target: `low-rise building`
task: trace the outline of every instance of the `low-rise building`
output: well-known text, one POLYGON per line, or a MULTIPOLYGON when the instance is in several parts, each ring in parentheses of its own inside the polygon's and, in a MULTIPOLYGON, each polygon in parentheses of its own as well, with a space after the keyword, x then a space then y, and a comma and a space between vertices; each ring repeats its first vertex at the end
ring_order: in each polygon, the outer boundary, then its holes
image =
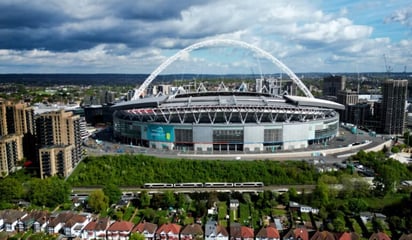
POLYGON ((137 232, 141 234, 148 240, 153 240, 155 239, 156 231, 158 227, 157 224, 155 224, 148 222, 143 222, 138 224, 133 228, 132 233, 133 233, 137 232))
POLYGON ((201 225, 199 224, 189 224, 191 225, 186 225, 182 230, 180 234, 180 240, 199 240, 204 239, 204 233, 201 225))
POLYGON ((107 239, 112 240, 125 240, 129 239, 130 234, 134 226, 135 225, 131 222, 127 221, 115 221, 115 222, 111 224, 107 230, 107 239))
POLYGON ((97 239, 106 239, 106 232, 110 225, 110 219, 107 217, 103 218, 100 218, 90 221, 84 228, 82 232, 82 239, 88 239, 86 240, 97 239))
POLYGON ((165 224, 164 224, 159 227, 156 232, 156 239, 158 240, 162 239, 163 240, 165 239, 170 240, 177 240, 179 239, 179 235, 181 228, 181 226, 177 224, 169 223, 165 224))

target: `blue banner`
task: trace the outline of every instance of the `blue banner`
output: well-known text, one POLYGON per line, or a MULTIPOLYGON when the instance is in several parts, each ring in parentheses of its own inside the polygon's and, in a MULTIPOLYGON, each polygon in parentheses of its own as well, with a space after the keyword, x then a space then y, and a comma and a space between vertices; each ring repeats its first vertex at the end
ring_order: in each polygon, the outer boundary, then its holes
POLYGON ((170 142, 174 142, 174 128, 171 126, 152 125, 148 125, 147 138, 150 141, 170 142))

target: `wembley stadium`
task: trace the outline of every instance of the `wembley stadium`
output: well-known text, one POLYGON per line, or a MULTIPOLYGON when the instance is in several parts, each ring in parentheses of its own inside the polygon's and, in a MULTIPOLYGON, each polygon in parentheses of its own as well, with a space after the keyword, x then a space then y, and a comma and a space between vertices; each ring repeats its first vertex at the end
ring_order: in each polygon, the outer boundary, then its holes
POLYGON ((344 109, 342 105, 329 101, 315 98, 295 74, 277 59, 265 51, 247 43, 238 41, 217 39, 194 44, 182 50, 168 59, 156 69, 134 93, 132 100, 116 104, 113 121, 114 137, 124 143, 160 149, 179 150, 188 150, 201 153, 237 151, 246 152, 272 152, 280 150, 286 150, 303 149, 314 143, 321 143, 331 139, 338 135, 339 123, 339 115, 337 110, 344 109), (160 72, 183 54, 198 48, 216 45, 233 45, 251 50, 270 60, 288 74, 290 78, 304 96, 294 96, 278 91, 263 91, 262 80, 257 82, 255 91, 205 91, 188 92, 179 88, 174 94, 146 97, 142 98, 147 88, 160 72))

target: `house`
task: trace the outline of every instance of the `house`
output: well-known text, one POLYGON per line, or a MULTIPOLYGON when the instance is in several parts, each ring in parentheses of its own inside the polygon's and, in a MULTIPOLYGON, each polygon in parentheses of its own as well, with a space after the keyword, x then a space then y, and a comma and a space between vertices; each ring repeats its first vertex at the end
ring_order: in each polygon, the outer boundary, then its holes
POLYGON ((408 234, 404 234, 406 233, 402 234, 400 238, 398 239, 401 240, 412 240, 412 233, 408 234))
POLYGON ((254 238, 254 230, 251 228, 244 226, 242 226, 238 223, 231 223, 230 226, 230 239, 233 240, 245 240, 243 239, 253 240, 254 238))
POLYGON ((314 235, 309 239, 312 240, 335 240, 335 238, 334 234, 328 231, 316 231, 314 235))
POLYGON ((306 228, 304 227, 298 227, 294 229, 290 229, 283 237, 283 240, 298 240, 296 239, 305 240, 309 240, 309 234, 306 228))
POLYGON ((18 221, 16 228, 17 231, 20 232, 28 231, 29 229, 33 229, 34 232, 37 232, 44 231, 48 219, 50 215, 47 211, 32 211, 18 221))
POLYGON ((240 240, 241 238, 241 225, 239 223, 235 222, 231 223, 230 224, 229 231, 230 235, 230 239, 236 240, 240 240))
POLYGON ((155 238, 159 240, 160 239, 165 240, 163 239, 172 240, 177 240, 179 239, 179 235, 181 228, 181 226, 177 224, 169 223, 161 225, 158 229, 157 229, 155 238))
POLYGON ((84 215, 74 214, 64 225, 64 235, 69 238, 71 238, 80 237, 83 229, 90 221, 90 217, 86 215, 84 215))
POLYGON ((86 240, 95 239, 106 239, 106 231, 110 225, 110 220, 107 216, 107 218, 101 218, 90 221, 83 229, 82 235, 82 239, 88 239, 86 240))
POLYGON ((251 228, 245 226, 241 226, 241 239, 244 240, 253 240, 254 238, 254 230, 251 228))
POLYGON ((50 234, 56 234, 60 232, 60 231, 68 220, 74 215, 72 212, 62 212, 60 213, 54 214, 50 216, 50 220, 47 226, 47 233, 50 234))
POLYGON ((204 237, 204 233, 201 225, 199 224, 189 224, 191 225, 186 225, 182 230, 180 234, 180 240, 202 240, 204 237))
POLYGON ((275 227, 271 226, 265 226, 267 227, 262 227, 256 235, 256 240, 280 240, 280 235, 278 231, 275 227))
POLYGON ((217 224, 217 222, 213 220, 210 220, 206 223, 205 228, 205 240, 227 240, 229 239, 229 235, 226 229, 223 227, 217 224))
POLYGON ((126 221, 117 221, 113 223, 112 223, 107 230, 107 239, 116 240, 124 240, 128 239, 132 229, 133 229, 134 225, 132 222, 126 221))
POLYGON ((360 236, 355 232, 345 232, 341 233, 335 233, 335 239, 338 240, 359 240, 360 238, 360 236))
POLYGON ((17 231, 16 227, 19 221, 26 216, 28 215, 26 214, 28 213, 17 210, 11 209, 7 209, 9 210, 4 210, 4 211, 0 213, 0 229, 2 229, 7 232, 12 232, 17 231))
POLYGON ((33 232, 45 232, 50 218, 50 213, 46 211, 41 211, 37 213, 36 212, 34 219, 35 217, 35 220, 32 227, 33 228, 33 232))
POLYGON ((382 232, 376 232, 378 233, 373 233, 369 238, 369 240, 391 240, 391 239, 386 233, 382 232))
POLYGON ((154 240, 155 238, 156 231, 158 227, 157 224, 155 224, 148 222, 143 222, 138 224, 132 229, 132 233, 137 232, 138 232, 144 236, 146 240, 154 240))

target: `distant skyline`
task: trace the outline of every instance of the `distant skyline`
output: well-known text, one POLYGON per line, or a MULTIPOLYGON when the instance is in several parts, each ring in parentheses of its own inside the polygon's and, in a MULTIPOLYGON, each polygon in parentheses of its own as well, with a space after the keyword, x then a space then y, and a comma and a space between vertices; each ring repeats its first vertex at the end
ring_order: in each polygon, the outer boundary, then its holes
MULTIPOLYGON (((252 44, 270 53, 284 63, 294 72, 385 72, 385 55, 387 66, 394 72, 412 71, 412 3, 408 0, 365 1, 345 0, 324 1, 318 0, 311 1, 221 0, 178 0, 174 1, 164 0, 83 1, 63 0, 56 1, 48 0, 0 0, 0 73, 108 73, 149 74, 166 59, 185 47, 207 39, 220 38, 239 40, 252 44)), ((199 74, 231 74, 272 73, 277 71, 276 67, 246 50, 235 47, 226 46, 221 48, 204 48, 186 55, 165 70, 162 74, 194 73, 199 74)))

